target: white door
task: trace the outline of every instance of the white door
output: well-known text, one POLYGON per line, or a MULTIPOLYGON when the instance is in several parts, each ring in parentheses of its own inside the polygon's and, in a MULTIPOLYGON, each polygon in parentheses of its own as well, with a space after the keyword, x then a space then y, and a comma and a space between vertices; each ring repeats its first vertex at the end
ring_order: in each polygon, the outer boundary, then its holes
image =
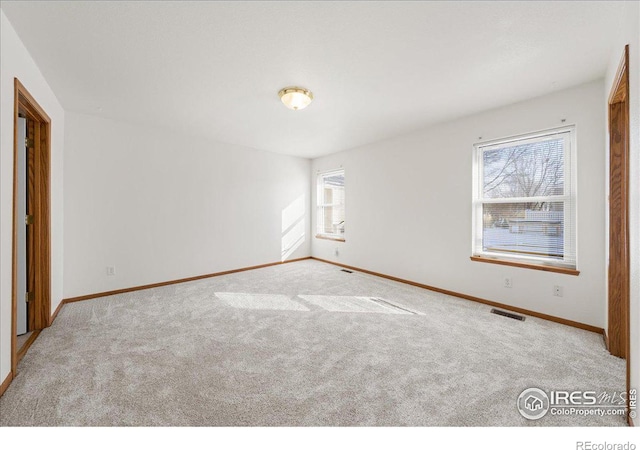
POLYGON ((27 304, 25 300, 27 285, 27 232, 25 219, 26 215, 27 197, 27 164, 26 135, 27 131, 25 118, 18 118, 18 126, 17 177, 17 194, 16 198, 17 204, 16 224, 17 234, 17 333, 19 335, 27 333, 27 304))

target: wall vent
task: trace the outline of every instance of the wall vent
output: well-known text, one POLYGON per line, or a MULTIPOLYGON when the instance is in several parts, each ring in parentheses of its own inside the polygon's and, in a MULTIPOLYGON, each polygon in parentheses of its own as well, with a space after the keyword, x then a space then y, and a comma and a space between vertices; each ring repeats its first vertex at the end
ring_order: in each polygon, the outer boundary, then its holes
POLYGON ((510 318, 521 321, 522 321, 526 320, 524 316, 509 312, 495 309, 491 309, 491 313, 494 314, 510 318))

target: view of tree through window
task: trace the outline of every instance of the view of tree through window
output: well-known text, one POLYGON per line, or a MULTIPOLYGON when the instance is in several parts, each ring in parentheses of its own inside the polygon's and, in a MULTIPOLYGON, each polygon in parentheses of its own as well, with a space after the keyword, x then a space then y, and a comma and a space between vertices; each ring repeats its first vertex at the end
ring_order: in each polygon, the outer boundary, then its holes
POLYGON ((476 202, 476 220, 481 223, 480 236, 476 236, 476 253, 495 253, 564 261, 575 259, 573 247, 573 227, 570 231, 571 236, 565 236, 568 217, 571 224, 572 194, 567 182, 569 163, 565 160, 570 142, 570 131, 543 136, 527 137, 502 144, 478 146, 479 187, 476 202), (566 237, 570 237, 569 254, 567 254, 566 237))
MULTIPOLYGON (((564 194, 564 152, 562 139, 554 139, 492 150, 483 152, 483 193, 485 198, 530 197, 560 195, 564 194)), ((533 208, 540 209, 544 206, 532 205, 533 208)))

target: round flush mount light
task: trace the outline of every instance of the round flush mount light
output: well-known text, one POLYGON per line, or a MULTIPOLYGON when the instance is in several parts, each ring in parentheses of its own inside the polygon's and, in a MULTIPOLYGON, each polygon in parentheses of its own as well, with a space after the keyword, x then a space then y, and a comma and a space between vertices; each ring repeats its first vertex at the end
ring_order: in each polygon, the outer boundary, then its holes
POLYGON ((281 100, 285 106, 293 110, 298 110, 306 108, 313 100, 313 93, 307 89, 299 87, 287 87, 280 90, 278 94, 281 100))

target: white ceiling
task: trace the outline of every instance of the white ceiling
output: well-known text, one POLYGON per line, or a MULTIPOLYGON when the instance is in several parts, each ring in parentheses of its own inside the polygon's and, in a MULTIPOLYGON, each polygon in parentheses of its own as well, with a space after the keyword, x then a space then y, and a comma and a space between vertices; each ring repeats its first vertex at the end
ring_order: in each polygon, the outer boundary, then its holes
POLYGON ((304 157, 315 157, 391 137, 438 122, 529 98, 603 77, 612 50, 612 41, 623 10, 618 2, 203 2, 2 2, 1 7, 24 42, 65 109, 140 123, 151 123, 229 143, 304 157), (279 89, 289 85, 300 85, 313 91, 315 100, 306 110, 296 112, 284 108, 277 96, 279 89))

